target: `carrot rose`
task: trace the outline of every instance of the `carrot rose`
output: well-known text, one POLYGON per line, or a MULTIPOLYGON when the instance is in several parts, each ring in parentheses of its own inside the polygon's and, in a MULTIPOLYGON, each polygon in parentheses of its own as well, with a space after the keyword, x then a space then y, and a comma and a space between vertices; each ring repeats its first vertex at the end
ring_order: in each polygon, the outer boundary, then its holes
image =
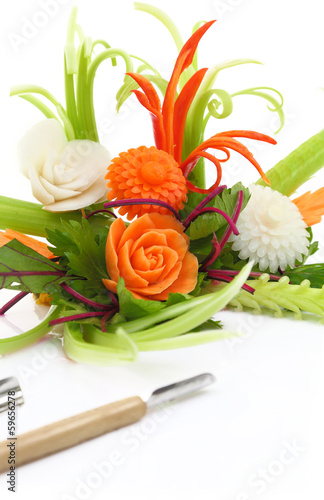
POLYGON ((143 215, 126 227, 122 219, 116 219, 111 226, 107 240, 106 249, 106 264, 108 273, 111 279, 103 279, 104 284, 108 290, 116 293, 118 277, 122 277, 125 281, 126 288, 131 291, 135 298, 141 298, 157 300, 166 300, 170 293, 190 293, 195 287, 197 282, 198 268, 198 262, 196 257, 188 251, 189 239, 184 233, 184 228, 181 223, 171 216, 153 213, 143 215))

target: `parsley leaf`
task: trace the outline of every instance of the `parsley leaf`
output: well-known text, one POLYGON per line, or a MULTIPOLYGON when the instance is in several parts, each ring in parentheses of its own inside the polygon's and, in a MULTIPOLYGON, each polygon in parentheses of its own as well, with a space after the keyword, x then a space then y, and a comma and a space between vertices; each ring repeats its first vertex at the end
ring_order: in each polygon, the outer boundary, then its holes
MULTIPOLYGON (((219 214, 215 213, 205 213, 200 216, 190 224, 189 228, 187 233, 191 240, 196 240, 207 236, 222 229, 224 230, 227 225, 227 221, 219 214)), ((243 199, 242 210, 244 209, 249 199, 250 195, 249 189, 245 187, 239 182, 229 189, 225 189, 222 193, 215 197, 207 206, 218 208, 230 216, 232 216, 237 200, 238 191, 243 191, 243 199)), ((220 233, 216 236, 221 237, 220 233)))
POLYGON ((292 284, 300 284, 303 280, 308 279, 311 283, 312 288, 321 288, 324 284, 324 264, 317 263, 319 264, 314 264, 302 265, 295 268, 285 271, 285 273, 289 278, 292 284))
POLYGON ((183 302, 192 298, 190 295, 178 293, 170 293, 167 301, 162 302, 157 300, 136 299, 129 290, 126 289, 124 280, 120 276, 117 286, 117 292, 119 300, 119 312, 118 319, 116 318, 117 322, 134 319, 153 314, 163 309, 178 303, 183 302))
POLYGON ((62 230, 51 231, 47 229, 48 239, 53 246, 52 250, 54 254, 63 257, 62 262, 67 265, 68 269, 67 275, 74 275, 85 279, 76 286, 81 293, 87 290, 91 290, 96 294, 108 294, 102 282, 102 278, 108 278, 105 259, 105 247, 108 231, 108 227, 102 227, 98 232, 94 233, 93 229, 88 220, 84 218, 81 223, 74 221, 66 222, 62 221, 62 230))

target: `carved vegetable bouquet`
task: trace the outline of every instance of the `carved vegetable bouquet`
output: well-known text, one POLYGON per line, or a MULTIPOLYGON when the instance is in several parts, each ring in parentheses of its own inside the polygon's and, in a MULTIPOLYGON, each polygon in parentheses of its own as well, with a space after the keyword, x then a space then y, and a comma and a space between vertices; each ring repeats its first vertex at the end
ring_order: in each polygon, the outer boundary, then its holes
POLYGON ((237 130, 218 132, 206 139, 205 130, 209 119, 224 119, 232 112, 235 99, 245 94, 266 98, 284 124, 281 94, 272 88, 256 87, 231 93, 213 86, 219 72, 235 65, 258 62, 251 60, 235 60, 198 70, 197 49, 200 40, 215 22, 198 23, 185 44, 171 20, 159 9, 145 4, 135 4, 138 9, 151 13, 168 27, 178 46, 179 54, 168 82, 149 63, 101 40, 91 41, 76 23, 76 8, 71 13, 64 56, 66 104, 62 105, 44 88, 31 85, 14 87, 11 92, 35 105, 46 117, 21 139, 18 149, 21 172, 28 178, 38 204, 0 197, 0 265, 1 287, 19 291, 17 295, 1 308, 1 315, 29 293, 35 294, 39 302, 50 304, 49 313, 38 326, 21 335, 0 340, 0 354, 8 353, 37 341, 58 325, 64 325, 63 342, 65 351, 70 358, 82 362, 107 364, 129 362, 136 358, 138 351, 177 348, 218 340, 230 335, 211 317, 226 306, 263 312, 271 309, 279 317, 283 310, 293 311, 300 318, 303 311, 324 317, 324 264, 307 265, 305 260, 319 248, 312 240, 311 226, 320 222, 324 211, 324 188, 292 200, 290 196, 324 164, 324 132, 319 133, 266 173, 243 142, 254 140, 276 145, 275 139, 255 131, 237 130), (93 103, 93 85, 97 67, 108 58, 115 65, 120 57, 126 64, 126 76, 117 95, 117 110, 132 93, 151 116, 155 143, 130 148, 114 158, 99 141, 93 103), (222 171, 233 151, 248 160, 262 178, 249 187, 240 183, 229 187, 222 184, 222 171), (205 168, 215 168, 215 180, 211 186, 205 186, 205 168), (94 48, 99 46, 103 50, 94 57, 94 48), (46 237, 46 244, 32 236, 46 237))

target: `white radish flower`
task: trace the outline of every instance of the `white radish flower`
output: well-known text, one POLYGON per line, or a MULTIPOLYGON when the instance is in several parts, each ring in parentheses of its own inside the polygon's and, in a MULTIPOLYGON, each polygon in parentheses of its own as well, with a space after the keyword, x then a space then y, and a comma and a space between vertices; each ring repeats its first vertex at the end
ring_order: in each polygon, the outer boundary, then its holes
POLYGON ((294 267, 296 261, 302 261, 302 255, 308 255, 308 243, 306 225, 296 205, 287 197, 269 187, 253 185, 250 187, 251 197, 247 205, 238 218, 237 225, 239 235, 231 237, 233 251, 238 251, 241 259, 252 259, 258 264, 261 271, 268 269, 273 273, 277 271, 279 267, 284 271, 289 266, 294 267))
POLYGON ((107 150, 99 143, 88 140, 73 140, 69 142, 60 123, 55 119, 47 119, 35 125, 20 141, 18 145, 18 156, 21 172, 30 180, 33 194, 37 200, 44 205, 44 209, 54 212, 64 212, 83 208, 102 199, 107 192, 105 176, 112 157, 107 150))

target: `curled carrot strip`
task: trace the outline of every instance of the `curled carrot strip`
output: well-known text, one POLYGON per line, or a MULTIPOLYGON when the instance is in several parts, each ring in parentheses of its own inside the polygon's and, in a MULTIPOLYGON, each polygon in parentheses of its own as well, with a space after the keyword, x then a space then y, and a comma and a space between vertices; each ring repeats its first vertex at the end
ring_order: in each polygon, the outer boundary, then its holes
MULTIPOLYGON (((210 188, 206 189, 200 188, 196 186, 189 181, 187 180, 186 184, 188 189, 194 192, 207 194, 211 193, 214 189, 218 187, 220 183, 222 175, 222 169, 219 160, 209 153, 205 152, 199 152, 201 153, 197 153, 196 163, 199 158, 200 157, 204 157, 208 159, 213 162, 216 167, 217 173, 217 178, 215 182, 210 188)), ((191 168, 186 171, 185 177, 187 177, 194 167, 194 164, 192 164, 191 168)))
MULTIPOLYGON (((263 171, 261 167, 247 148, 242 144, 231 136, 230 137, 229 132, 222 134, 218 134, 205 141, 194 150, 180 166, 183 171, 187 172, 187 168, 192 165, 193 160, 196 160, 197 154, 209 148, 218 149, 220 147, 223 152, 225 147, 231 149, 239 153, 251 162, 259 172, 263 180, 268 184, 270 184, 270 182, 263 171)), ((241 137, 257 138, 253 135, 255 134, 262 137, 257 137, 258 140, 262 140, 273 143, 274 140, 270 137, 250 131, 240 131, 238 132, 247 134, 241 137)))

